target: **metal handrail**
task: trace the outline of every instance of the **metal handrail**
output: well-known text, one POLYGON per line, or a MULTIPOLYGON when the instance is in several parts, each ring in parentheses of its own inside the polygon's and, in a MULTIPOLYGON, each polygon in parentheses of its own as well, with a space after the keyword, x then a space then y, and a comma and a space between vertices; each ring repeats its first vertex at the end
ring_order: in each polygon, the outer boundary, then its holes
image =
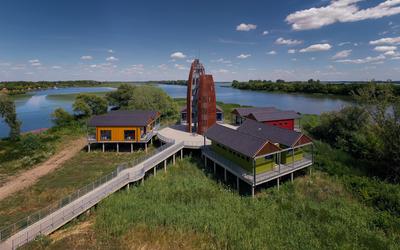
MULTIPOLYGON (((42 209, 10 225, 4 227, 0 229, 0 242, 4 241, 13 235, 33 224, 45 217, 55 212, 61 208, 64 207, 79 198, 87 194, 98 187, 112 180, 117 177, 119 173, 126 169, 131 168, 141 163, 159 153, 171 147, 176 142, 172 141, 160 147, 148 154, 144 156, 135 159, 135 160, 118 165, 116 169, 110 173, 106 175, 101 177, 87 185, 79 189, 73 193, 42 209)), ((145 169, 141 169, 142 173, 146 170, 145 169)))

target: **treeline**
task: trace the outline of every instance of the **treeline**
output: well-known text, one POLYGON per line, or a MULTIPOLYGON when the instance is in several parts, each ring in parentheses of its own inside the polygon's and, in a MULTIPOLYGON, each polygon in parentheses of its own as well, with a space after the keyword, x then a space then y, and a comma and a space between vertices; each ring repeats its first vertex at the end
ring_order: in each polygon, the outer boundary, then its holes
POLYGON ((20 81, 0 82, 0 91, 1 91, 10 95, 23 94, 29 91, 44 89, 53 88, 58 87, 56 88, 73 87, 92 87, 97 86, 101 84, 101 82, 90 80, 78 80, 76 81, 40 81, 36 82, 24 81, 20 81))
POLYGON ((160 112, 162 116, 168 118, 177 117, 178 113, 178 108, 171 97, 170 97, 161 89, 153 86, 141 85, 121 84, 116 91, 108 92, 104 98, 93 94, 79 94, 73 104, 73 115, 61 108, 55 110, 52 115, 53 121, 56 126, 66 126, 72 124, 77 121, 87 119, 93 115, 98 115, 107 113, 109 106, 114 110, 156 110, 160 112))
MULTIPOLYGON (((388 85, 379 88, 373 84, 367 84, 365 88, 358 90, 354 95, 357 105, 349 106, 337 111, 322 114, 320 120, 320 125, 313 127, 305 127, 306 130, 310 132, 312 136, 346 152, 363 162, 362 170, 373 176, 377 176, 398 183, 400 182, 400 97, 394 95, 392 88, 388 85)), ((400 204, 399 206, 399 215, 400 213, 400 204)))
MULTIPOLYGON (((316 94, 330 94, 335 95, 350 96, 354 93, 362 89, 366 88, 368 82, 346 83, 322 83, 318 80, 311 79, 306 82, 294 81, 296 82, 286 82, 283 80, 279 79, 275 82, 263 80, 251 80, 247 82, 241 82, 234 80, 231 87, 244 90, 266 91, 273 92, 301 93, 316 94)), ((378 89, 385 88, 387 84, 390 87, 395 95, 400 95, 400 85, 395 84, 387 82, 382 83, 375 83, 378 89)))
POLYGON ((147 83, 155 83, 169 85, 181 85, 186 86, 187 84, 187 80, 163 80, 161 81, 150 81, 147 83))

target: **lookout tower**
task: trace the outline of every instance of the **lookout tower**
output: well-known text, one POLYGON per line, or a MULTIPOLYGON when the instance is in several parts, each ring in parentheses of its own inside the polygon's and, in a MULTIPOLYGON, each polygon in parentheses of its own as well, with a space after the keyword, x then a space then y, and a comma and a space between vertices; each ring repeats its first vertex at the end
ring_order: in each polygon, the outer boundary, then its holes
POLYGON ((199 59, 195 59, 191 65, 188 82, 187 89, 187 131, 191 133, 194 132, 200 134, 204 134, 205 131, 214 124, 216 123, 216 100, 215 89, 213 77, 214 76, 205 74, 204 66, 200 63, 199 59))

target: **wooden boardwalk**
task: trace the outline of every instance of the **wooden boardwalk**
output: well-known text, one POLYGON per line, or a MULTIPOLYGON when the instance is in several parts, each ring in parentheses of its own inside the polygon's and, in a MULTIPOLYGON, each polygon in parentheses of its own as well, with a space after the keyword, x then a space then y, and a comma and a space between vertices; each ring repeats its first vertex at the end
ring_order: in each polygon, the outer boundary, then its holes
POLYGON ((15 249, 33 240, 40 235, 48 235, 78 216, 92 207, 111 194, 117 191, 130 183, 143 180, 146 172, 152 169, 155 174, 157 165, 164 162, 164 169, 166 169, 167 161, 168 158, 172 157, 173 164, 175 161, 176 153, 181 152, 180 156, 182 157, 182 151, 184 147, 184 142, 178 142, 172 144, 156 154, 141 162, 135 165, 116 172, 115 176, 112 176, 112 178, 84 195, 74 200, 52 213, 46 216, 35 223, 16 233, 0 243, 0 250, 4 250, 15 249))

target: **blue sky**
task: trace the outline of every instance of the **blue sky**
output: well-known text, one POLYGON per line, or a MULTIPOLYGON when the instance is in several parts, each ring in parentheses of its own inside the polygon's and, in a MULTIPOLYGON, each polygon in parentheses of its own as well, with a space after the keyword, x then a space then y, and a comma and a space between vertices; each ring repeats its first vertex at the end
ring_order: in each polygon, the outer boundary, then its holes
POLYGON ((302 1, 298 0, 264 1, 157 1, 88 0, 84 1, 40 0, 3 0, 0 11, 0 80, 56 80, 81 79, 134 81, 139 80, 186 79, 191 60, 197 56, 204 63, 207 72, 213 74, 216 81, 267 79, 306 80, 310 78, 325 80, 354 80, 387 79, 400 80, 400 0, 334 0, 302 1))

